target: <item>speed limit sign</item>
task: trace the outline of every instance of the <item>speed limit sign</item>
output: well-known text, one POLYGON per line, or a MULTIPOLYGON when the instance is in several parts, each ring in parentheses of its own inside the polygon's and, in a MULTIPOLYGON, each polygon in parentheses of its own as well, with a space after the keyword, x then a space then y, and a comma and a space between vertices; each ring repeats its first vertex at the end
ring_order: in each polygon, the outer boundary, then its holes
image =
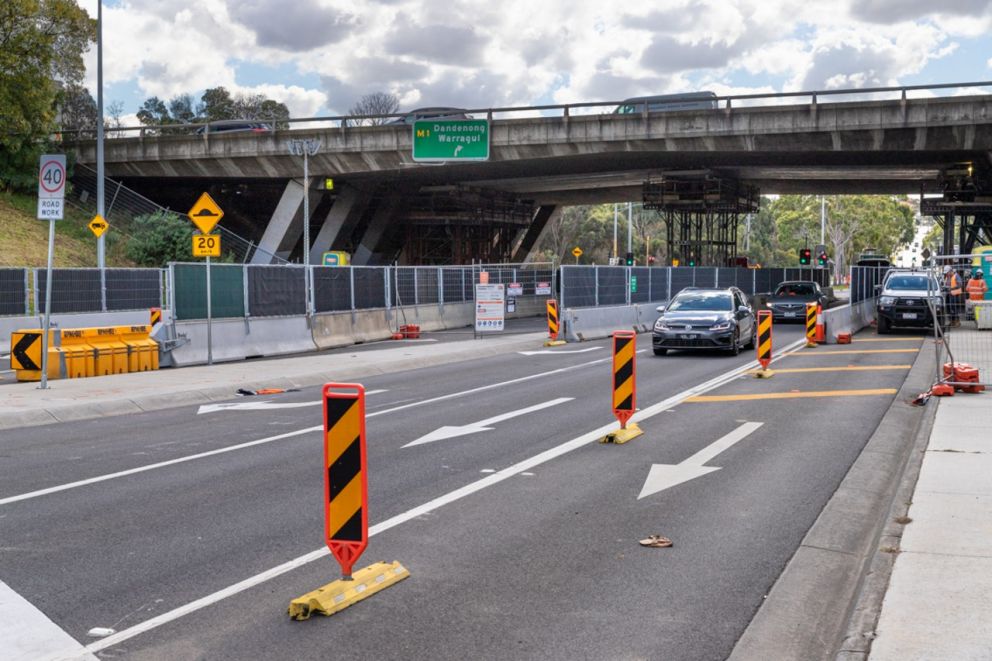
POLYGON ((38 218, 44 220, 63 219, 63 213, 66 176, 66 160, 65 155, 43 155, 40 160, 38 195, 38 218))

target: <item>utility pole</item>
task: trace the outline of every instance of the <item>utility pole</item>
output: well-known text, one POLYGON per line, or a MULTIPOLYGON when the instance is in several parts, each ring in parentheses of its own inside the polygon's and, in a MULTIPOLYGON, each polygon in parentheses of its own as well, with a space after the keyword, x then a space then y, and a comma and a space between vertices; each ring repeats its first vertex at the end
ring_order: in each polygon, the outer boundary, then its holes
POLYGON ((308 323, 311 317, 311 280, 309 223, 310 219, 309 208, 309 172, 308 159, 319 151, 321 144, 319 140, 313 139, 294 139, 287 142, 290 153, 297 156, 303 156, 304 172, 303 179, 304 193, 303 202, 304 206, 303 213, 303 250, 305 285, 305 312, 308 323))
POLYGON ((618 206, 615 202, 614 206, 613 239, 613 261, 616 265, 618 257, 618 206))
POLYGON ((823 245, 825 244, 825 196, 821 196, 821 229, 820 244, 823 245))
POLYGON ((628 222, 627 245, 627 252, 632 254, 632 206, 633 208, 632 202, 628 202, 628 222))
MULTIPOLYGON (((104 101, 102 63, 103 45, 102 34, 103 30, 102 13, 102 0, 98 0, 97 39, 97 128, 96 156, 97 164, 97 213, 100 217, 105 219, 105 179, 104 156, 104 101)), ((105 238, 103 233, 97 239, 97 259, 100 272, 101 288, 101 309, 106 312, 105 238)))

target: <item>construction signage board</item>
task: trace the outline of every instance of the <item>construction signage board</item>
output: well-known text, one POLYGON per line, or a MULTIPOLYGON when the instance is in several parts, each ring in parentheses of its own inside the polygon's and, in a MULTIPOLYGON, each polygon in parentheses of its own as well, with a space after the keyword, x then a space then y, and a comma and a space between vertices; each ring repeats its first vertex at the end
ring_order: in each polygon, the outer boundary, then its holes
POLYGON ((505 284, 475 284, 475 331, 480 332, 499 332, 504 330, 505 314, 505 284))
POLYGON ((40 159, 39 175, 37 218, 41 220, 57 220, 63 218, 66 175, 66 155, 59 154, 57 155, 42 155, 40 159))
POLYGON ((490 145, 490 129, 488 120, 462 119, 415 120, 412 129, 412 157, 414 161, 425 162, 466 161, 483 161, 489 159, 490 145))
POLYGON ((98 239, 109 228, 109 224, 98 213, 87 226, 98 239))
POLYGON ((220 235, 206 234, 208 235, 198 235, 194 234, 192 237, 192 253, 194 257, 220 257, 221 253, 221 239, 220 235))
POLYGON ((516 297, 523 296, 523 287, 521 283, 508 283, 506 291, 507 296, 516 297))
POLYGON ((222 218, 224 213, 208 193, 204 192, 187 214, 190 219, 204 235, 209 235, 216 225, 222 218))
POLYGON ((535 286, 535 295, 539 296, 544 295, 551 295, 551 287, 549 282, 537 282, 535 286))
POLYGON ((365 388, 359 384, 329 383, 323 387, 324 415, 324 474, 325 532, 327 545, 341 566, 343 577, 350 579, 353 565, 368 545, 367 476, 365 418, 365 388))

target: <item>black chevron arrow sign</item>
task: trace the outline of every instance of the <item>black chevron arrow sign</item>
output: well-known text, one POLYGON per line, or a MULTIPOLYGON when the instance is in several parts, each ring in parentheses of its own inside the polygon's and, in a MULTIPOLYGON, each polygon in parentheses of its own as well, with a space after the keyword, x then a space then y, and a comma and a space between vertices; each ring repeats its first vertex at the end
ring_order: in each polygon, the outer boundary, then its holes
MULTIPOLYGON (((34 343, 40 341, 41 337, 41 333, 24 333, 12 348, 12 365, 17 370, 16 363, 21 364, 19 369, 30 370, 40 370, 41 366, 36 363, 34 358, 27 353, 34 343)), ((40 355, 40 351, 36 352, 40 355)))

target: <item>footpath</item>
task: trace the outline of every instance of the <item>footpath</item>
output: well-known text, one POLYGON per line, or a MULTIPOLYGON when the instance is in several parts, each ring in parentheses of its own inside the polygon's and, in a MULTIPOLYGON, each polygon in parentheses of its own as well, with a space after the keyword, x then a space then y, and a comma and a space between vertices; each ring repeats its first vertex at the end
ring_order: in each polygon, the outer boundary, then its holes
MULTIPOLYGON (((875 630, 864 634, 870 639, 870 661, 963 660, 992 660, 992 493, 992 389, 976 394, 956 393, 953 397, 931 398, 928 404, 937 408, 898 547, 882 549, 896 554, 892 573, 875 630)), ((986 366, 992 353, 992 332, 954 330, 956 335, 973 334, 969 341, 954 342, 956 361, 986 366)), ((838 658, 863 660, 864 654, 850 654, 838 658)), ((991 376, 982 369, 979 378, 988 383, 991 376)))
POLYGON ((326 352, 267 360, 243 361, 177 369, 169 369, 80 379, 50 380, 48 389, 40 390, 37 383, 12 383, 0 386, 0 430, 117 415, 234 399, 237 389, 258 390, 264 388, 299 388, 320 385, 327 382, 360 380, 364 377, 450 363, 522 350, 542 349, 547 331, 513 335, 487 336, 483 339, 444 342, 390 341, 378 343, 382 348, 352 347, 326 352))

